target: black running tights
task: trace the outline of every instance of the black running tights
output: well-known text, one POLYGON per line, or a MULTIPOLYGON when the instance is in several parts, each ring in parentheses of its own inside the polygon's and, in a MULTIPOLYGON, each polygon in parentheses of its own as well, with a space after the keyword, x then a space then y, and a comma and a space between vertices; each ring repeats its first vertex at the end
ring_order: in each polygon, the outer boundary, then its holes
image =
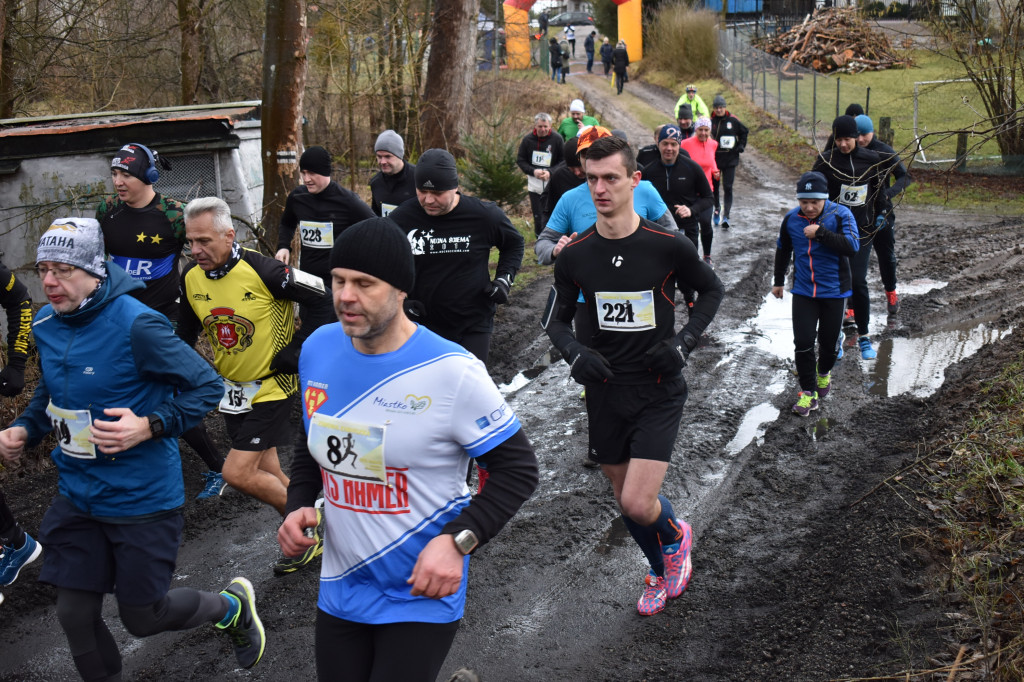
POLYGON ((825 374, 831 371, 836 361, 838 339, 841 330, 845 300, 841 298, 816 298, 796 294, 792 295, 792 321, 794 334, 795 362, 801 390, 812 392, 817 391, 816 373, 825 374), (818 348, 816 362, 815 343, 816 337, 818 348))
MULTIPOLYGON (((57 617, 68 639, 70 651, 80 675, 85 682, 103 681, 116 682, 121 679, 121 657, 116 643, 102 618, 103 593, 63 588, 57 588, 57 617)), ((205 623, 215 623, 225 616, 228 605, 225 597, 216 593, 199 591, 189 588, 178 588, 171 591, 157 602, 143 606, 131 606, 119 602, 120 617, 129 633, 141 637, 171 630, 189 629, 205 623)))
POLYGON ((440 624, 436 623, 404 622, 374 625, 358 623, 333 617, 317 609, 315 644, 318 682, 434 682, 447 655, 461 621, 440 624))

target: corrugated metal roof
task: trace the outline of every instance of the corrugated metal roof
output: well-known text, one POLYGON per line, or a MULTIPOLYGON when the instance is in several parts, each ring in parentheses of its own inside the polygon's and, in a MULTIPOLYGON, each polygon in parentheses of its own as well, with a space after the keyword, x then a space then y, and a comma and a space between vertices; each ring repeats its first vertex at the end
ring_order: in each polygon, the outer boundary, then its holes
POLYGON ((232 122, 252 118, 254 110, 262 103, 258 100, 250 101, 201 105, 76 114, 48 117, 38 117, 0 120, 0 138, 9 137, 62 134, 143 124, 176 121, 222 120, 232 122))

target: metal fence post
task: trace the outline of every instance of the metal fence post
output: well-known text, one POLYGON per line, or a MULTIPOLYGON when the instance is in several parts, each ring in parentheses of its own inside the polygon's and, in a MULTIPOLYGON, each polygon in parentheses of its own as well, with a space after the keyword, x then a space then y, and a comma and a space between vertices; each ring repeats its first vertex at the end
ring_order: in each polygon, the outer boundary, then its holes
POLYGON ((799 121, 799 103, 798 88, 799 78, 795 78, 793 82, 794 82, 794 131, 799 132, 799 127, 798 125, 799 121))
POLYGON ((781 81, 782 79, 780 74, 776 70, 777 90, 777 117, 781 122, 781 81))
POLYGON ((812 87, 813 92, 812 97, 812 119, 811 123, 812 127, 812 139, 816 141, 817 119, 816 107, 817 101, 817 81, 818 77, 816 72, 813 76, 812 87))
POLYGON ((871 89, 869 85, 866 89, 866 100, 864 105, 865 115, 870 116, 870 97, 871 89))
POLYGON ((840 114, 840 80, 837 76, 836 83, 836 96, 835 115, 837 118, 840 114))
POLYGON ((762 71, 762 95, 763 93, 762 102, 762 109, 767 111, 767 100, 766 77, 767 72, 766 69, 762 71))

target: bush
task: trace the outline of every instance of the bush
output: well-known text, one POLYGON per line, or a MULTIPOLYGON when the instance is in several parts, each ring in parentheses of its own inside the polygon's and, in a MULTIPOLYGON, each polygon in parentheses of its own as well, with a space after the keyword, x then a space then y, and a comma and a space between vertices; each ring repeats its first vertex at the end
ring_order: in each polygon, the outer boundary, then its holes
POLYGON ((527 194, 525 176, 516 163, 519 143, 519 138, 502 139, 495 133, 485 140, 472 136, 467 136, 464 140, 464 146, 468 155, 468 163, 461 163, 463 175, 463 186, 474 195, 482 199, 495 202, 504 210, 508 210, 522 202, 527 194))
POLYGON ((714 76, 718 70, 718 14, 705 10, 695 10, 683 3, 676 3, 665 6, 648 21, 641 72, 650 69, 662 70, 676 75, 681 80, 694 80, 714 76))

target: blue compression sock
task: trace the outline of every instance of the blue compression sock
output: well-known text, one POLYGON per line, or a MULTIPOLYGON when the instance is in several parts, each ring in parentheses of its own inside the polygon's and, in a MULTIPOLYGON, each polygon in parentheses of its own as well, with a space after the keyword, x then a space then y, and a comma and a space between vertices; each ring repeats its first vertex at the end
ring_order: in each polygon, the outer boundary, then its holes
POLYGON ((658 576, 664 576, 664 563, 657 531, 655 525, 643 526, 623 514, 622 518, 631 535, 639 546, 651 565, 651 570, 658 576))
POLYGON ((658 498, 661 504, 661 513, 653 525, 657 531, 660 543, 663 546, 678 544, 682 540, 683 532, 681 527, 674 513, 674 509, 668 499, 663 495, 659 494, 658 498))

